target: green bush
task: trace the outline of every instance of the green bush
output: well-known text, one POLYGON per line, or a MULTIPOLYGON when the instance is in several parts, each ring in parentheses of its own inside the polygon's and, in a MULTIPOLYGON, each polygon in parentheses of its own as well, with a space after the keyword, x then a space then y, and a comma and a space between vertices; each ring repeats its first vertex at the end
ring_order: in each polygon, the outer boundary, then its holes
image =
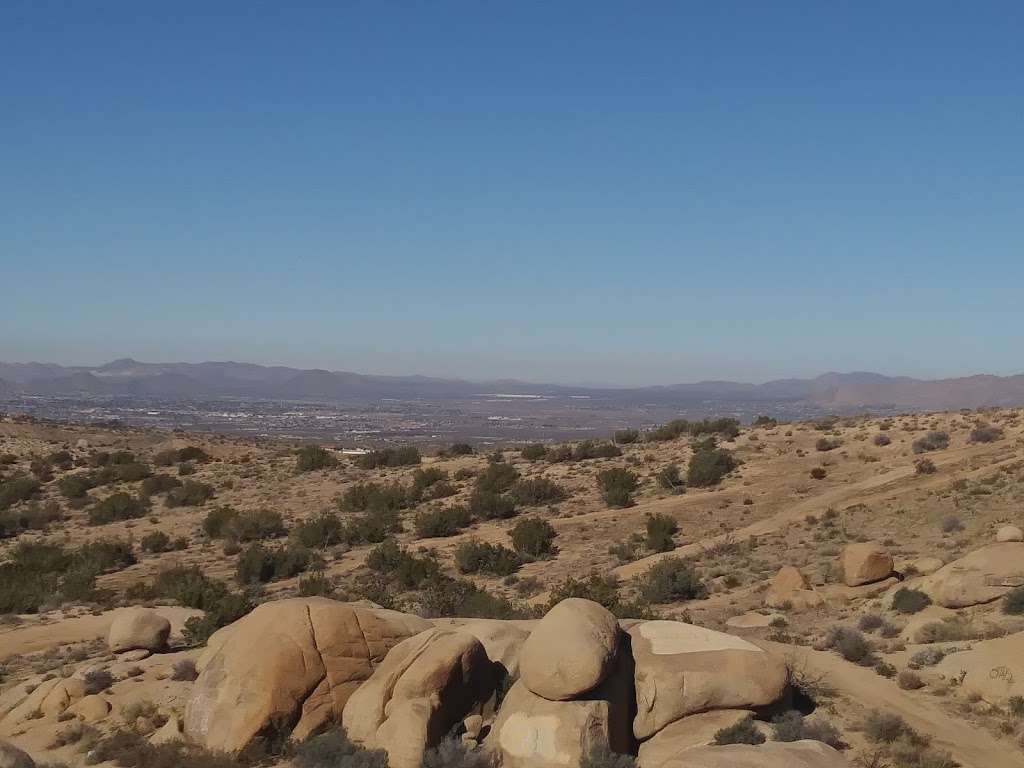
POLYGON ((58 503, 51 501, 41 504, 31 499, 28 503, 17 508, 0 512, 0 539, 15 536, 26 531, 40 531, 45 530, 53 523, 62 520, 63 514, 58 503))
POLYGON ((258 543, 253 543, 240 555, 236 568, 236 578, 242 584, 262 583, 294 577, 307 570, 314 562, 314 557, 309 550, 296 543, 288 543, 276 549, 271 550, 258 543))
POLYGON ((171 542, 170 538, 167 534, 160 531, 154 531, 142 537, 140 544, 143 551, 154 553, 161 553, 171 550, 171 542))
POLYGON ((634 472, 621 468, 612 468, 598 473, 596 479, 602 498, 607 505, 611 507, 625 508, 634 505, 632 495, 639 485, 637 476, 634 472))
POLYGON ((693 422, 683 419, 673 420, 647 433, 646 438, 652 441, 667 441, 677 439, 685 435, 695 437, 718 434, 728 440, 734 439, 739 433, 739 422, 733 418, 720 418, 718 419, 705 419, 701 421, 693 422))
POLYGON ((842 444, 841 440, 822 437, 815 443, 816 450, 820 452, 828 452, 839 448, 842 444))
POLYGON ((170 475, 162 474, 155 474, 144 479, 141 486, 141 494, 147 496, 151 496, 167 492, 182 485, 180 480, 170 475))
POLYGON ((188 462, 205 463, 210 461, 211 457, 202 449, 196 446, 187 446, 180 449, 168 449, 161 451, 154 455, 153 459, 153 463, 158 466, 171 466, 180 463, 188 462))
POLYGON ((659 486, 674 493, 679 493, 685 490, 686 481, 682 478, 679 465, 675 463, 671 463, 658 472, 656 478, 659 486))
POLYGON ((496 763, 496 756, 492 751, 471 746, 458 737, 448 737, 436 746, 425 750, 422 759, 420 768, 494 768, 496 763))
POLYGON ((200 482, 188 480, 179 487, 170 490, 165 497, 166 507, 201 506, 214 497, 214 491, 211 485, 200 482))
POLYGON ((1019 615, 1024 614, 1024 587, 1018 587, 1008 592, 1003 598, 1002 605, 1002 613, 1009 615, 1019 615))
POLYGON ((335 513, 328 511, 322 511, 313 517, 298 524, 293 531, 293 536, 301 545, 310 549, 325 549, 342 541, 344 528, 340 519, 335 513))
POLYGON ((590 600, 603 606, 618 618, 655 619, 659 617, 645 604, 622 601, 619 591, 619 580, 612 574, 604 574, 593 572, 586 577, 579 579, 571 577, 551 589, 548 607, 553 607, 566 598, 578 598, 590 600))
POLYGON ((334 454, 330 452, 318 445, 310 444, 303 447, 297 451, 297 457, 296 470, 301 473, 332 468, 336 467, 338 463, 337 459, 334 454))
POLYGON ((840 626, 836 626, 831 628, 826 638, 826 645, 839 653, 845 660, 855 663, 865 665, 869 664, 872 660, 873 655, 871 645, 861 632, 855 629, 840 626))
POLYGON ((773 718, 772 722, 774 734, 774 740, 782 742, 793 742, 803 740, 820 741, 836 749, 842 749, 845 745, 838 730, 829 721, 819 718, 808 720, 800 711, 792 710, 773 718))
POLYGON ((519 472, 510 464, 503 462, 496 462, 488 465, 486 469, 478 476, 475 485, 476 490, 497 494, 506 493, 519 478, 519 472))
POLYGON ((405 489, 398 484, 380 485, 371 482, 356 484, 347 489, 338 502, 341 509, 345 511, 356 512, 396 512, 409 506, 410 500, 405 489))
POLYGON ((492 491, 479 489, 474 491, 469 500, 469 508, 472 515, 477 518, 487 520, 512 518, 516 513, 515 501, 511 497, 492 491))
POLYGON ((415 446, 403 446, 372 451, 366 454, 356 457, 355 462, 356 466, 362 469, 373 469, 393 467, 412 466, 420 464, 421 460, 421 454, 415 446))
POLYGON ((298 596, 305 597, 317 596, 334 598, 336 590, 333 581, 322 572, 317 572, 300 576, 298 584, 298 596))
POLYGON ((925 435, 919 438, 912 443, 912 449, 914 453, 920 453, 938 450, 942 450, 948 448, 950 440, 948 433, 940 431, 930 431, 925 435))
POLYGON ((203 521, 202 526, 205 533, 208 537, 215 539, 228 537, 230 529, 230 525, 239 515, 238 511, 227 505, 222 505, 211 510, 207 513, 203 521))
POLYGON ((226 524, 226 538, 238 542, 244 543, 282 537, 286 534, 286 530, 283 519, 280 513, 273 510, 261 509, 244 512, 238 514, 226 524))
POLYGON ((114 522, 141 518, 149 512, 149 506, 146 500, 142 498, 135 498, 124 492, 118 492, 93 505, 88 514, 88 521, 90 525, 100 525, 114 522))
POLYGON ((701 442, 695 447, 695 451, 690 458, 687 473, 687 485, 694 487, 710 487, 718 484, 722 479, 736 468, 737 462, 729 451, 718 447, 712 438, 701 442))
POLYGON ((984 424, 980 424, 973 428, 969 436, 970 443, 990 443, 1002 439, 1004 433, 1001 428, 995 426, 984 424))
POLYGON ((96 486, 96 478, 91 472, 72 474, 63 476, 57 481, 58 489, 63 496, 69 500, 85 498, 88 491, 96 486))
POLYGON ((568 495, 564 488, 547 478, 541 477, 530 479, 518 479, 509 490, 509 495, 519 506, 536 506, 557 503, 564 500, 568 495))
POLYGON ((748 715, 745 719, 733 725, 721 729, 714 734, 714 744, 719 745, 740 744, 757 745, 765 742, 765 737, 758 729, 752 716, 748 715))
POLYGON ((635 429, 626 429, 622 430, 619 430, 614 433, 613 438, 615 443, 624 445, 636 443, 640 437, 639 431, 635 429))
POLYGON ((473 454, 473 446, 467 443, 454 443, 441 452, 441 456, 450 458, 469 455, 473 454))
POLYGON ((668 557, 659 561, 637 580, 637 585, 644 600, 653 603, 670 603, 702 598, 707 595, 707 590, 695 568, 689 561, 676 557, 668 557))
POLYGON ((888 446, 891 442, 891 438, 887 434, 883 433, 877 433, 873 439, 873 444, 879 447, 883 447, 888 446))
POLYGON ((383 541, 370 552, 366 561, 367 567, 389 578, 394 584, 402 589, 418 589, 428 580, 437 577, 440 573, 440 568, 436 560, 426 557, 418 557, 406 551, 391 537, 383 541))
POLYGON ((145 464, 138 462, 127 463, 116 465, 115 470, 117 482, 136 482, 150 477, 152 473, 149 467, 145 464))
POLYGON ((413 522, 418 538, 450 537, 457 534, 471 523, 471 513, 467 507, 459 505, 446 508, 442 508, 426 510, 418 514, 413 522))
POLYGON ((622 455, 621 449, 613 443, 606 443, 591 441, 582 441, 574 447, 571 458, 572 461, 582 461, 605 458, 614 458, 622 455))
POLYGON ((40 492, 41 484, 37 479, 22 475, 15 475, 0 482, 0 510, 5 510, 20 502, 27 501, 40 492))
POLYGON ((521 565, 521 560, 515 552, 503 546, 470 540, 462 543, 455 549, 455 563, 460 573, 467 574, 484 573, 502 576, 507 576, 518 570, 521 565))
POLYGON ((89 752, 88 763, 92 764, 109 762, 125 768, 239 768, 240 763, 227 754, 210 752, 200 747, 180 741, 172 741, 156 745, 149 742, 144 736, 128 731, 115 731, 100 740, 89 752))
POLYGON ((519 521, 510 531, 513 547, 518 554, 532 558, 540 558, 550 556, 554 551, 554 540, 557 534, 554 528, 548 521, 538 518, 528 518, 519 521))
POLYGON ((422 614, 428 617, 447 617, 454 616, 472 618, 514 619, 519 618, 528 618, 528 613, 505 598, 494 595, 466 580, 452 578, 439 574, 432 577, 424 583, 420 596, 420 603, 422 614))
POLYGON ((341 727, 337 726, 320 735, 314 736, 298 744, 291 761, 296 768, 388 768, 387 753, 383 750, 369 750, 352 742, 341 727))
POLYGON ((520 455, 524 460, 531 461, 536 461, 546 459, 548 450, 545 445, 537 443, 524 445, 520 450, 520 455))
POLYGON ((664 514, 647 514, 646 521, 646 536, 645 547, 652 552, 667 552, 675 549, 675 543, 673 537, 678 531, 678 525, 674 518, 664 514))

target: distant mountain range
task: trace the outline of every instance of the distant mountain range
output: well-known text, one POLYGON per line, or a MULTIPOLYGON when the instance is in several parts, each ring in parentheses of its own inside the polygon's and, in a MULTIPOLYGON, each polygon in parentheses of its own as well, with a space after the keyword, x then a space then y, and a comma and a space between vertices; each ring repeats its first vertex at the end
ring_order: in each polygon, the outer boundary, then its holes
POLYGON ((146 363, 121 358, 103 365, 71 367, 39 363, 0 363, 0 396, 39 395, 82 395, 184 398, 238 397, 366 403, 387 399, 457 400, 492 393, 513 395, 580 396, 622 402, 680 403, 787 402, 842 409, 881 407, 931 410, 1024 405, 1024 375, 1003 377, 986 375, 934 380, 894 377, 865 372, 829 373, 810 379, 786 379, 757 384, 717 381, 633 388, 578 387, 507 380, 479 382, 418 376, 385 376, 229 362, 177 363, 146 363))

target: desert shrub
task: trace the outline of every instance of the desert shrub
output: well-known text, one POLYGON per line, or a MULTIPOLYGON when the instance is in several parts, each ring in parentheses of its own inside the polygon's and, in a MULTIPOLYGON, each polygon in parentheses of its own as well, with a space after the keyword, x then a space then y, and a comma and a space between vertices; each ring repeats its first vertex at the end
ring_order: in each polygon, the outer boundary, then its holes
POLYGON ((112 762, 123 768, 237 768, 240 764, 237 760, 226 754, 211 752, 195 745, 191 745, 181 741, 172 741, 160 744, 152 744, 145 737, 133 732, 125 731, 116 731, 101 739, 88 753, 87 764, 112 762))
POLYGON ((916 690, 923 687, 924 683, 920 676, 916 672, 909 670, 902 670, 897 677, 897 683, 898 687, 904 690, 916 690))
POLYGON ((97 503, 88 511, 88 523, 92 525, 98 525, 121 521, 141 518, 149 512, 149 506, 144 498, 137 498, 123 492, 117 492, 97 503))
POLYGON ((535 443, 523 446, 520 450, 520 456, 524 459, 530 461, 536 461, 545 459, 547 454, 547 448, 544 444, 535 443))
POLYGON ((1017 695, 1008 697, 1007 702, 1007 707, 1013 716, 1019 718, 1024 717, 1024 697, 1017 695))
POLYGON ((107 570, 122 568, 135 562, 130 545, 113 539, 87 543, 75 551, 67 552, 59 545, 36 542, 22 542, 9 551, 8 560, 0 565, 0 613, 37 613, 43 605, 72 601, 88 602, 106 599, 109 595, 95 589, 95 577, 107 570))
POLYGON ((195 662, 191 659, 180 659, 173 664, 172 669, 171 679, 175 681, 194 681, 198 677, 198 673, 195 662))
POLYGON ((341 532, 341 540, 351 546, 383 542, 388 536, 401 530, 401 521, 397 512, 389 510, 381 510, 367 512, 344 521, 341 532))
POLYGON ((915 468, 916 474, 921 475, 933 474, 937 471, 937 467, 932 460, 926 458, 915 461, 915 468))
POLYGON ((883 618, 877 614, 867 613, 861 616, 858 620, 858 629, 865 632, 871 632, 880 628, 884 623, 883 618))
POLYGON ((209 484, 188 480, 179 487, 171 489, 165 497, 165 503, 167 507, 200 506, 204 504, 214 496, 214 489, 209 484))
POLYGON ((748 716, 741 721, 733 725, 718 730, 714 735, 714 743, 718 745, 741 744, 756 745, 764 743, 766 739, 757 727, 752 716, 748 716))
POLYGON ((736 468, 737 464, 736 460, 728 450, 718 448, 712 438, 699 443, 689 461, 687 473, 687 485, 694 487, 708 487, 716 485, 728 474, 736 468))
POLYGON ((124 482, 135 482, 146 479, 152 475, 150 468, 146 464, 139 462, 130 462, 114 466, 117 481, 124 482))
POLYGON ((31 460, 29 469, 32 475, 41 483, 47 483, 53 479, 53 468, 48 462, 42 459, 37 458, 31 460))
POLYGON ((421 768, 492 768, 495 764, 495 755, 492 751, 484 749, 477 749, 457 738, 452 737, 444 740, 437 746, 424 751, 421 763, 421 768))
POLYGON ((319 596, 324 597, 334 597, 336 591, 334 582, 325 574, 321 572, 301 575, 298 584, 298 592, 299 596, 304 597, 319 596))
POLYGON ((549 479, 544 477, 529 479, 519 479, 511 486, 508 492, 510 497, 520 506, 535 506, 560 502, 568 496, 565 489, 549 479))
POLYGON ((27 501, 40 492, 41 484, 36 478, 23 475, 15 475, 0 482, 0 510, 5 510, 20 502, 27 501))
POLYGON ((830 629, 826 639, 826 645, 834 650, 847 661, 860 664, 868 664, 872 659, 872 649, 870 644, 860 631, 847 627, 835 626, 830 629))
POLYGON ((897 590, 892 599, 892 606, 895 611, 902 614, 913 614, 922 610, 932 603, 931 598, 924 592, 916 589, 903 587, 897 590))
POLYGON ((295 543, 288 543, 275 549, 267 549, 257 542, 249 546, 239 557, 236 567, 236 579, 243 584, 262 583, 296 576, 305 571, 313 561, 313 555, 309 550, 295 543))
POLYGON ((240 593, 226 592, 209 606, 202 617, 192 617, 187 620, 183 629, 183 638, 191 645, 196 646, 205 644, 211 635, 219 629, 240 619, 252 610, 255 606, 247 595, 240 593))
POLYGON ((296 768, 388 768, 387 753, 383 750, 368 750, 350 740, 339 725, 322 734, 307 739, 296 746, 292 762, 296 768))
POLYGON ((338 502, 341 510, 355 512, 396 512, 409 506, 410 500, 406 491, 401 485, 395 484, 383 485, 372 483, 359 483, 348 488, 340 498, 338 502))
POLYGON ((439 575, 441 570, 435 559, 424 557, 417 557, 404 549, 392 538, 387 538, 372 550, 367 557, 366 564, 370 569, 387 577, 402 589, 416 589, 421 587, 426 581, 439 575))
POLYGON ((816 450, 820 452, 826 452, 834 450, 842 446, 841 440, 822 437, 817 440, 815 444, 816 450))
POLYGON ((609 443, 590 441, 583 441, 576 444, 572 452, 571 461, 584 461, 605 458, 614 458, 622 455, 621 449, 613 443, 609 443))
POLYGON ((190 462, 182 462, 178 464, 177 469, 179 477, 189 476, 195 474, 196 468, 194 464, 190 462))
POLYGON ((644 600, 653 603, 670 603, 702 598, 706 596, 707 590, 691 561, 676 557, 668 557, 659 561, 637 580, 640 593, 644 600))
POLYGON ((969 436, 970 443, 989 443, 994 442, 1002 438, 1004 433, 1002 429, 995 426, 984 424, 980 424, 973 428, 969 436))
POLYGON ((637 761, 632 755, 613 752, 604 742, 597 741, 583 757, 580 764, 580 768, 635 768, 637 761))
POLYGON ((446 537, 456 535, 471 523, 471 514, 469 508, 459 505, 450 507, 426 510, 417 514, 414 520, 414 526, 418 537, 423 538, 446 537))
POLYGON ((538 518, 528 518, 519 521, 510 531, 510 535, 514 550, 521 555, 533 558, 539 558, 551 555, 554 550, 553 544, 556 534, 554 527, 548 521, 538 518))
POLYGON ((285 536, 286 530, 283 519, 279 512, 267 509, 260 509, 239 513, 227 522, 224 532, 227 538, 242 543, 265 540, 285 536))
POLYGON ((927 434, 919 438, 912 443, 912 449, 914 453, 920 453, 938 450, 942 450, 948 448, 950 440, 948 433, 940 431, 929 431, 927 434))
POLYGON ((504 619, 527 618, 530 614, 507 599, 493 594, 465 579, 455 579, 439 574, 425 582, 419 596, 419 601, 422 614, 428 617, 456 616, 463 617, 504 619))
POLYGON ((49 464, 62 470, 69 470, 73 465, 74 461, 70 452, 66 450, 61 450, 50 453, 45 457, 45 461, 49 464))
POLYGON ((299 544, 310 549, 325 549, 342 541, 343 535, 343 525, 338 515, 330 511, 322 511, 313 517, 298 524, 293 530, 293 536, 299 544))
POLYGON ((621 468, 612 468, 598 473, 596 479, 603 500, 608 506, 622 508, 632 506, 634 502, 632 495, 637 489, 639 484, 637 475, 632 471, 621 468))
POLYGON ((0 539, 15 536, 25 531, 37 531, 46 530, 50 524, 62 520, 63 516, 60 506, 57 502, 50 501, 40 505, 36 500, 31 500, 27 504, 0 513, 0 539))
POLYGON ((156 474, 148 477, 143 480, 140 491, 142 495, 151 496, 167 492, 182 485, 181 481, 171 475, 161 474, 156 474))
POLYGON ((675 549, 675 544, 673 537, 678 531, 678 525, 674 518, 664 514, 657 513, 646 515, 646 536, 645 545, 648 550, 654 552, 666 552, 675 549))
POLYGON ((473 454, 473 448, 470 444, 462 442, 463 443, 453 443, 448 448, 441 452, 441 455, 445 457, 456 457, 469 455, 473 454))
POLYGON ((874 436, 873 441, 874 445, 881 447, 887 446, 891 443, 891 439, 888 434, 882 433, 878 433, 874 436))
POLYGON ((590 600, 600 604, 614 613, 614 609, 620 602, 618 579, 612 574, 601 574, 594 572, 581 579, 570 577, 560 584, 552 587, 549 605, 553 606, 567 598, 578 598, 590 600))
POLYGON ((161 531, 154 531, 142 537, 140 544, 143 551, 154 553, 160 553, 165 552, 171 549, 171 541, 169 536, 165 533, 161 531))
POLYGON ((486 469, 476 479, 475 486, 476 490, 499 494, 509 491, 519 478, 519 473, 512 465, 505 462, 495 462, 488 465, 486 469))
POLYGON ((84 676, 83 680, 85 688, 86 695, 97 695, 107 690, 114 682, 113 676, 109 670, 105 669, 94 669, 87 672, 84 676))
POLYGON ((918 669, 924 667, 933 666, 939 663, 946 655, 942 649, 938 648, 924 648, 914 653, 910 658, 907 665, 912 669, 918 669))
POLYGON ((893 743, 902 738, 915 735, 913 729, 897 714, 875 710, 868 713, 863 725, 863 731, 866 738, 872 743, 893 743))
POLYGON ((827 470, 823 467, 815 467, 810 470, 810 477, 813 479, 820 480, 824 479, 827 475, 827 470))
POLYGON ((485 573, 501 576, 507 576, 518 570, 521 565, 521 559, 514 551, 501 545, 495 545, 479 541, 471 540, 462 543, 455 549, 455 562, 459 572, 464 574, 485 573))
POLYGON ((496 519, 507 519, 516 515, 516 503, 509 495, 504 495, 495 491, 478 489, 471 494, 468 504, 471 513, 474 517, 487 520, 496 519))
POLYGON ((391 447, 373 451, 355 458, 355 463, 358 468, 371 470, 375 469, 392 467, 413 466, 421 463, 421 453, 415 446, 401 446, 399 447, 391 447))
POLYGON ((791 742, 802 740, 811 740, 823 742, 836 749, 842 748, 844 744, 837 729, 828 721, 820 718, 814 719, 805 718, 803 714, 793 709, 772 719, 774 741, 791 742))
POLYGON ((337 466, 338 462, 334 454, 318 445, 310 444, 304 446, 297 451, 296 466, 296 471, 302 473, 333 468, 337 466))
POLYGON ((156 453, 153 457, 153 464, 161 467, 171 466, 178 462, 178 451, 174 449, 166 449, 156 453))
POLYGON ((1003 613, 1009 615, 1019 615, 1024 614, 1024 587, 1018 587, 1008 592, 1003 598, 1001 608, 1003 613))
POLYGON ((418 469, 414 471, 412 485, 416 496, 420 495, 424 489, 428 488, 437 483, 447 479, 447 473, 436 467, 430 467, 426 469, 418 469))
POLYGON ((952 533, 964 530, 964 525, 958 516, 954 515, 946 515, 941 522, 941 529, 943 533, 952 533))
POLYGON ((92 473, 86 472, 66 475, 60 478, 57 482, 58 489, 63 496, 69 500, 85 498, 88 491, 96 486, 96 479, 92 473))
POLYGON ((206 515, 203 521, 202 526, 206 535, 214 539, 227 537, 230 529, 230 525, 239 515, 238 511, 228 505, 224 505, 210 510, 206 515))
POLYGON ((685 488, 685 481, 682 477, 679 465, 675 463, 671 463, 658 472, 656 479, 659 486, 674 493, 682 492, 685 488))
POLYGON ((624 445, 636 443, 640 437, 639 431, 635 429, 623 429, 615 432, 613 438, 615 443, 624 445))

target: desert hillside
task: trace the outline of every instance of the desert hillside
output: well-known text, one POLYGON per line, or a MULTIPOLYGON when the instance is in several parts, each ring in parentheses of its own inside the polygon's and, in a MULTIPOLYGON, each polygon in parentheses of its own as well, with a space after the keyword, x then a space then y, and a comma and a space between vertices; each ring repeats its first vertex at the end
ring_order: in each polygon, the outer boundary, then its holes
POLYGON ((425 449, 401 445, 355 456, 318 445, 8 419, 0 422, 0 719, 0 765, 204 766, 265 765, 518 766, 862 766, 912 768, 1024 766, 1024 422, 1018 409, 794 422, 674 421, 650 432, 623 431, 604 441, 516 445, 482 453, 465 443, 425 449))

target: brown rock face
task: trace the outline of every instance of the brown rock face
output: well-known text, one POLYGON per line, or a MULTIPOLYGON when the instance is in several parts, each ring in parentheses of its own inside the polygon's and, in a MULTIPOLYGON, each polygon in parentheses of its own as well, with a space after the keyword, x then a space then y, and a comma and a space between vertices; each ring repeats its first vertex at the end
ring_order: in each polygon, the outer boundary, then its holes
POLYGON ((1015 587, 1024 586, 1024 542, 1006 542, 993 544, 974 551, 946 565, 925 579, 921 587, 937 604, 949 608, 961 608, 994 601, 1015 587))
POLYGON ((637 761, 638 768, 658 768, 687 749, 712 744, 716 733, 720 730, 737 724, 753 713, 748 710, 725 709, 701 713, 685 717, 670 724, 640 745, 637 761))
POLYGON ((1009 525, 1001 527, 997 532, 996 537, 996 542, 1019 542, 1024 541, 1024 532, 1018 526, 1009 525))
POLYGON ((844 549, 842 556, 842 565, 844 582, 847 586, 854 587, 884 580, 892 574, 894 569, 894 562, 890 553, 879 544, 872 542, 849 544, 844 549))
POLYGON ((802 573, 795 566, 784 566, 773 579, 765 595, 764 604, 771 608, 801 611, 816 607, 823 603, 823 599, 810 585, 802 573))
POLYGON ((430 627, 429 623, 415 616, 339 602, 323 598, 297 598, 266 603, 212 637, 200 664, 201 671, 185 711, 185 732, 189 738, 215 751, 238 752, 263 730, 291 728, 294 737, 301 740, 330 719, 340 719, 347 700, 396 644, 430 627))
POLYGON ((28 754, 8 742, 0 740, 0 768, 35 768, 36 764, 28 754))
POLYGON ((165 646, 171 629, 170 621, 154 611, 143 608, 128 608, 118 612, 111 625, 108 637, 108 644, 111 650, 118 653, 127 651, 144 650, 153 652, 162 650, 165 646))
POLYGON ((787 670, 783 661, 741 638, 692 625, 673 621, 647 621, 634 626, 629 631, 635 668, 636 713, 633 726, 634 734, 640 740, 650 737, 669 724, 691 714, 718 709, 744 709, 767 705, 777 700, 783 693, 787 682, 787 670))
POLYGON ((602 606, 589 600, 570 598, 557 603, 538 623, 524 643, 519 658, 521 680, 530 691, 552 701, 569 700, 595 688, 605 679, 615 663, 620 639, 619 625, 613 615, 602 606))
POLYGON ((343 725, 350 738, 369 747, 386 749, 390 768, 420 768, 425 749, 438 745, 455 725, 471 714, 479 712, 493 694, 495 681, 491 663, 480 641, 469 633, 437 629, 430 629, 404 641, 393 648, 367 681, 350 697, 343 713, 343 725))

